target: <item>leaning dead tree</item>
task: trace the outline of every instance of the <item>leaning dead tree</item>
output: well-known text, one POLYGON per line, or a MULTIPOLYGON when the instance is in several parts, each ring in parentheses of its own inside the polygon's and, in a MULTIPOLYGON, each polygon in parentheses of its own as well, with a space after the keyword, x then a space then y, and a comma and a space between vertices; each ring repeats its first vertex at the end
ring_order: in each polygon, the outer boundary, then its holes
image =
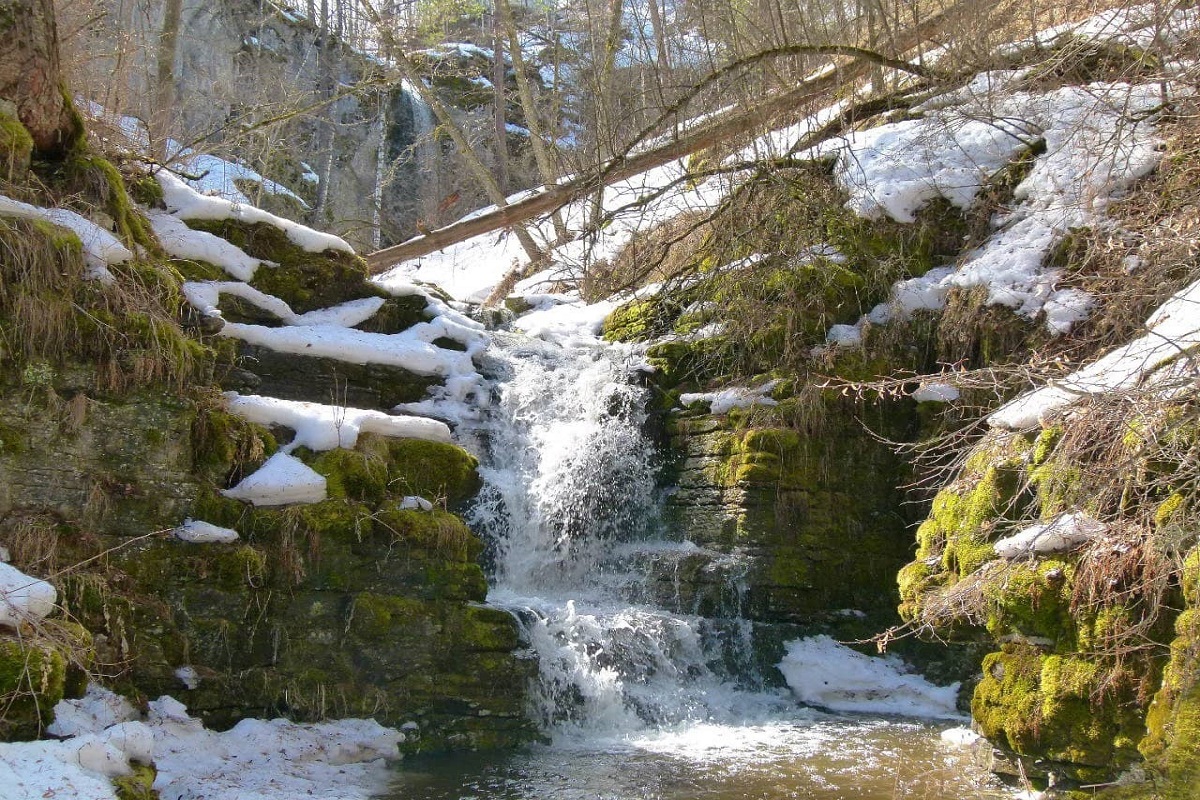
MULTIPOLYGON (((639 152, 618 155, 597 168, 580 174, 570 180, 551 185, 523 200, 510 204, 497 203, 496 210, 468 218, 391 247, 370 254, 365 258, 372 271, 379 272, 397 263, 428 254, 481 234, 522 225, 536 217, 551 213, 594 192, 598 189, 754 131, 764 130, 798 109, 862 78, 874 67, 883 66, 906 71, 925 78, 930 76, 925 68, 858 47, 842 46, 814 47, 806 50, 840 58, 833 66, 799 82, 795 87, 776 97, 750 107, 728 112, 665 143, 639 152)), ((895 35, 896 51, 905 52, 937 34, 979 5, 979 0, 965 0, 895 35)))

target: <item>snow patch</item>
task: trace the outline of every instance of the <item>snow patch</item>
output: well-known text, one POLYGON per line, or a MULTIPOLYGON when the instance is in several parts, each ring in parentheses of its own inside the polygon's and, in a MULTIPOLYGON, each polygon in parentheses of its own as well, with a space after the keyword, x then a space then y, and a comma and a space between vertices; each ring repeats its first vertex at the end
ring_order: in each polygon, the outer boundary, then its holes
POLYGON ((73 211, 61 208, 44 208, 31 205, 0 195, 0 215, 8 215, 26 219, 43 221, 70 230, 78 236, 82 244, 89 277, 109 286, 116 279, 106 267, 126 262, 133 257, 133 253, 111 233, 73 211))
POLYGON ((327 496, 326 479, 299 460, 283 451, 274 455, 261 467, 234 487, 222 491, 222 495, 258 506, 274 506, 292 504, 323 502, 327 496))
POLYGON ((49 582, 29 576, 10 564, 0 561, 0 626, 17 629, 21 624, 36 623, 51 613, 54 609, 57 596, 55 588, 49 582))
POLYGON ((920 676, 909 672, 903 662, 894 657, 869 657, 838 643, 828 636, 823 635, 791 641, 779 666, 791 690, 801 702, 838 711, 891 714, 932 718, 958 718, 962 715, 955 709, 959 683, 943 687, 935 686, 920 676))
POLYGON ((375 410, 288 400, 256 395, 241 395, 235 392, 228 392, 224 395, 228 411, 263 426, 280 425, 293 429, 295 438, 282 449, 285 453, 302 446, 314 451, 355 447, 360 433, 372 433, 399 438, 411 438, 448 443, 452 441, 449 427, 443 422, 421 417, 398 416, 375 410))
POLYGON ((235 530, 215 525, 204 521, 187 518, 183 524, 174 530, 174 536, 183 541, 193 543, 229 543, 239 540, 239 535, 235 530))
POLYGON ((1082 512, 1061 515, 1049 522, 1037 524, 1026 528, 1014 535, 1002 539, 994 543, 994 550, 1000 558, 1011 559, 1065 552, 1076 548, 1102 535, 1108 529, 1105 524, 1082 512))
POLYGON ((685 407, 698 402, 708 403, 712 414, 716 415, 725 414, 735 408, 748 408, 755 405, 773 406, 779 403, 766 395, 778 385, 778 380, 771 380, 757 387, 732 387, 713 392, 697 393, 685 393, 680 396, 680 404, 685 407))
POLYGON ((219 197, 202 194, 166 170, 159 170, 154 174, 163 190, 165 203, 169 212, 180 219, 199 219, 218 220, 231 219, 250 224, 262 222, 271 225, 284 232, 290 241, 308 252, 320 253, 328 249, 354 254, 353 248, 340 237, 315 230, 246 204, 235 202, 219 197))

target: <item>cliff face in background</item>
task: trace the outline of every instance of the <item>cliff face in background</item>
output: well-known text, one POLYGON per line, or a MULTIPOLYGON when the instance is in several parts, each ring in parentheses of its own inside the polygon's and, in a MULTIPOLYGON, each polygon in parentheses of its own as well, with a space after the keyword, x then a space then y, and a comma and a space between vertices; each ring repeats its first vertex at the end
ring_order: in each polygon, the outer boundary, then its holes
MULTIPOLYGON (((253 203, 282 215, 341 235, 364 251, 416 236, 418 221, 431 228, 488 201, 472 182, 464 181, 452 144, 435 134, 431 111, 372 55, 351 48, 335 34, 325 37, 312 21, 274 4, 235 0, 212 3, 184 0, 170 77, 170 111, 156 111, 161 98, 159 54, 165 3, 115 3, 66 47, 78 50, 76 62, 90 65, 69 75, 77 95, 100 104, 112 115, 137 117, 149 126, 153 148, 174 157, 181 145, 242 163, 293 193, 294 197, 264 187, 262 181, 239 181, 239 187, 253 203), (165 135, 177 143, 167 148, 165 135)), ((488 58, 453 49, 429 51, 418 59, 419 67, 462 127, 485 136, 492 122, 491 95, 468 78, 491 73, 488 58)), ((513 191, 526 185, 533 171, 520 135, 508 140, 513 191)), ((513 74, 509 68, 509 119, 520 124, 513 74)), ((184 159, 185 173, 202 173, 212 166, 184 159)), ((492 150, 480 151, 488 162, 492 150)))

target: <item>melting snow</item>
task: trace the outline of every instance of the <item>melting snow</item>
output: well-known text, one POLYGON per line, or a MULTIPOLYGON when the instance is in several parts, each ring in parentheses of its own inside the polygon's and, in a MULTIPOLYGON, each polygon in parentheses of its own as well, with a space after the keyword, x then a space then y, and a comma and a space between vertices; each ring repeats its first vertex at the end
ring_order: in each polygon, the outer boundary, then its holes
POLYGON ((193 543, 229 543, 239 540, 239 535, 235 530, 215 525, 204 521, 187 518, 183 524, 174 530, 174 536, 183 541, 193 543))
POLYGON ((1069 551, 1103 534, 1107 526, 1082 512, 1061 515, 1049 522, 1033 525, 1012 536, 1004 538, 994 543, 994 550, 998 556, 1009 559, 1069 551))
POLYGON ((919 675, 911 674, 900 659, 865 656, 823 635, 789 642, 783 661, 778 665, 792 691, 801 702, 838 711, 892 714, 936 718, 956 718, 961 716, 956 707, 959 683, 943 687, 933 685, 919 675))
POLYGON ((299 460, 283 451, 274 455, 258 470, 245 478, 233 488, 221 491, 225 496, 250 503, 256 506, 276 506, 280 505, 323 502, 327 496, 326 479, 299 460))
POLYGON ((0 626, 15 628, 24 623, 34 623, 44 618, 53 610, 57 596, 55 588, 48 582, 29 576, 6 562, 0 561, 0 626))

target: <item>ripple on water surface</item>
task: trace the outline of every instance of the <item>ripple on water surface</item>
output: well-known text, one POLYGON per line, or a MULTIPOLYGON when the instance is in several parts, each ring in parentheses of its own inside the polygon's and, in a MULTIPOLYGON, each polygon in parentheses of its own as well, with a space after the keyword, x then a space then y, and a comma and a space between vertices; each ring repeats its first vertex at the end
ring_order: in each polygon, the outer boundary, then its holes
POLYGON ((939 734, 950 725, 875 718, 826 716, 801 712, 801 719, 749 725, 694 724, 621 741, 568 739, 515 754, 458 756, 409 760, 401 765, 388 800, 689 800, 696 797, 717 800, 778 800, 797 797, 812 800, 893 800, 897 798, 925 798, 941 800, 988 800, 1013 796, 975 763, 970 750, 945 743, 939 734))

